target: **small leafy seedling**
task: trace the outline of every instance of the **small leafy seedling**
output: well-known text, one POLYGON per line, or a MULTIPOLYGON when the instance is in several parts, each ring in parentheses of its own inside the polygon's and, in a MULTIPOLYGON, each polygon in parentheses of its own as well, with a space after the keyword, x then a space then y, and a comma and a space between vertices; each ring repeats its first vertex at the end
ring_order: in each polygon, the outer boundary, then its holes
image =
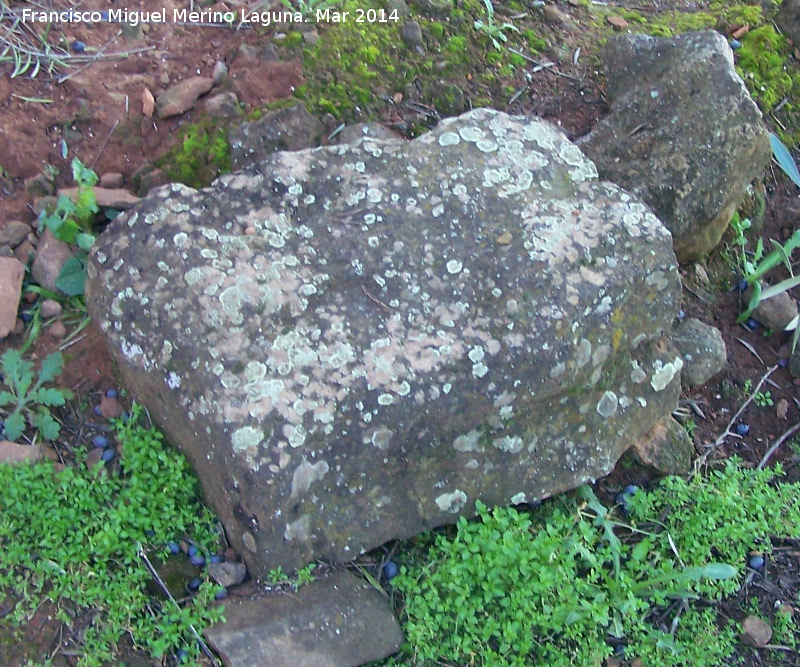
POLYGON ((769 391, 765 392, 758 391, 754 396, 754 402, 760 407, 764 407, 773 406, 774 402, 769 391))
POLYGON ((491 40, 495 48, 499 51, 507 41, 506 31, 519 32, 518 28, 512 24, 506 22, 500 25, 494 23, 494 8, 490 0, 484 0, 487 12, 487 17, 485 22, 482 20, 474 20, 474 27, 475 29, 486 34, 491 40))
POLYGON ((50 413, 49 407, 61 406, 74 396, 69 389, 46 388, 42 385, 53 381, 61 372, 63 367, 63 360, 60 352, 53 353, 44 359, 37 379, 34 384, 33 362, 23 360, 19 351, 11 349, 6 351, 0 359, 6 391, 0 391, 0 408, 12 406, 11 411, 5 419, 4 430, 6 439, 16 441, 23 433, 27 424, 39 431, 42 437, 52 441, 59 436, 60 426, 50 413))
POLYGON ((55 209, 51 212, 43 210, 39 218, 39 229, 49 228, 57 240, 78 246, 79 251, 66 261, 56 281, 56 286, 69 296, 77 296, 84 293, 86 273, 86 259, 95 239, 92 233, 92 226, 99 209, 93 187, 98 181, 97 173, 86 167, 77 157, 72 160, 73 179, 79 188, 75 200, 63 194, 58 198, 55 209))

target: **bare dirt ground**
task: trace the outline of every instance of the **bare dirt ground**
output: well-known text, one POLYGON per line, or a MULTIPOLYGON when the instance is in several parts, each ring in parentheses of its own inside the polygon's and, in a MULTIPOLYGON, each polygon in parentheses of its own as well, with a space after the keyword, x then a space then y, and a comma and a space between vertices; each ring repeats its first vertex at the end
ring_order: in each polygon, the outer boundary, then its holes
MULTIPOLYGON (((179 130, 203 115, 199 108, 172 119, 160 120, 143 115, 141 96, 145 87, 154 94, 191 75, 211 76, 216 61, 228 63, 229 76, 222 88, 236 92, 246 114, 289 96, 306 79, 300 53, 277 50, 278 57, 254 62, 234 58, 242 43, 261 51, 282 31, 278 28, 255 30, 151 24, 138 40, 127 41, 116 24, 58 25, 48 39, 66 50, 78 39, 86 45, 89 58, 52 74, 10 78, 11 65, 0 65, 0 227, 15 219, 34 224, 33 202, 23 182, 50 167, 57 169, 56 186, 71 186, 70 161, 75 155, 98 173, 120 172, 129 188, 139 167, 156 159, 178 141, 179 130)), ((684 399, 693 401, 703 414, 693 413, 694 439, 699 453, 720 434, 746 397, 745 383, 755 384, 786 352, 787 334, 750 330, 734 322, 741 306, 739 292, 728 289, 736 281, 734 270, 718 251, 707 263, 711 284, 703 284, 693 267, 684 267, 684 312, 720 329, 728 350, 728 367, 703 388, 685 392, 684 399)), ((555 66, 537 69, 531 62, 502 79, 502 87, 522 93, 495 100, 497 108, 514 113, 537 115, 560 125, 572 139, 587 133, 607 109, 593 51, 592 35, 565 28, 563 22, 544 21, 541 34, 552 43, 549 51, 537 56, 541 62, 553 61, 567 47, 555 66)), ((748 436, 730 438, 712 454, 712 458, 736 455, 755 467, 775 440, 800 418, 797 383, 781 366, 771 374, 767 387, 774 405, 762 407, 752 404, 741 417, 751 427, 748 436)), ((91 324, 64 351, 67 363, 61 383, 73 389, 86 407, 95 404, 105 390, 118 386, 115 370, 97 332, 91 324)), ((741 621, 746 602, 755 595, 764 611, 796 598, 800 589, 800 546, 783 544, 762 572, 753 577, 738 597, 724 604, 722 614, 741 621)), ((398 128, 418 126, 421 117, 430 125, 440 115, 414 84, 400 96, 375 101, 368 111, 321 117, 330 133, 344 120, 351 121, 371 117, 398 128)), ((43 607, 25 629, 18 650, 0 661, 10 667, 24 664, 26 658, 56 653, 57 647, 72 647, 82 624, 65 627, 49 618, 49 610, 43 607)), ((780 173, 767 174, 767 211, 761 237, 783 240, 799 225, 798 191, 780 173)), ((610 477, 599 483, 601 493, 611 498, 628 483, 652 484, 651 473, 623 462, 610 477)), ((800 665, 796 652, 741 648, 740 657, 745 665, 800 665)), ((473 77, 452 74, 449 81, 460 87, 468 104, 499 89, 473 77)), ((770 464, 781 463, 792 481, 800 479, 800 450, 786 443, 770 458, 770 464)), ((42 331, 32 349, 39 359, 63 344, 42 331)), ((119 664, 152 664, 122 646, 119 664)), ((24 332, 0 341, 0 352, 24 345, 24 332)), ((74 665, 77 658, 70 650, 61 650, 53 664, 74 665)), ((571 1, 557 6, 564 16, 579 16, 582 8, 571 1)), ((99 0, 85 0, 81 8, 103 10, 113 6, 99 0)), ((638 9, 653 13, 681 4, 666 2, 638 9)), ((58 448, 50 456, 69 464, 68 449, 58 448)), ((147 9, 153 3, 129 2, 128 9, 147 9)), ((495 9, 507 17, 515 13, 498 2, 495 9)), ((184 6, 177 0, 163 0, 158 7, 184 6)), ((319 39, 326 39, 326 26, 318 26, 319 39)), ((28 3, 13 2, 12 10, 28 3)), ((331 62, 332 77, 339 64, 331 62)))

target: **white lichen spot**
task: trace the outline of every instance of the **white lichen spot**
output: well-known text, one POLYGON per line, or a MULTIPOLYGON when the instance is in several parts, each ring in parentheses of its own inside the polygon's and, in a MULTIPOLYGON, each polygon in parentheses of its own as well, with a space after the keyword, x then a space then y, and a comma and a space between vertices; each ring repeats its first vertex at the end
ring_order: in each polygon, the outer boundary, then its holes
POLYGON ((262 431, 250 426, 245 426, 235 431, 232 436, 232 440, 233 450, 237 452, 245 451, 251 448, 256 448, 264 440, 264 435, 262 431))
POLYGON ((323 461, 319 461, 313 465, 306 460, 304 460, 296 469, 293 475, 291 489, 291 498, 295 499, 308 492, 312 484, 323 479, 329 470, 329 466, 327 462, 323 461))
POLYGON ((485 376, 488 371, 488 367, 482 363, 478 363, 473 365, 472 373, 476 377, 480 378, 485 376))
POLYGON ((166 382, 168 387, 173 390, 179 388, 181 385, 181 378, 175 372, 170 372, 166 382))
POLYGON ((390 394, 384 393, 379 396, 377 400, 378 404, 383 406, 387 406, 392 405, 394 401, 394 397, 390 394))
POLYGON ((292 541, 307 542, 310 536, 310 518, 307 514, 300 518, 285 527, 284 538, 287 541, 292 541))
POLYGON ((490 139, 483 139, 476 142, 476 146, 478 150, 484 153, 490 153, 496 151, 498 148, 498 144, 494 141, 490 139))
POLYGON ((368 244, 368 245, 373 248, 377 248, 378 247, 380 242, 378 237, 376 236, 371 236, 367 238, 368 244))
POLYGON ((615 393, 611 391, 606 391, 598 402, 596 409, 599 415, 605 418, 612 416, 616 412, 618 405, 618 399, 615 393))
POLYGON ((557 378, 564 374, 565 370, 566 370, 566 366, 564 362, 560 362, 554 366, 550 371, 549 375, 551 379, 557 378))
POLYGON ((453 447, 456 451, 465 452, 479 452, 483 450, 478 444, 480 436, 479 432, 476 430, 470 430, 467 434, 457 437, 453 443, 453 447))
POLYGON ((445 394, 449 394, 452 388, 452 387, 451 383, 445 383, 442 387, 442 392, 445 394))
POLYGON ((462 263, 459 261, 454 259, 447 262, 446 268, 449 273, 454 275, 460 273, 463 267, 462 263))
POLYGON ((485 136, 483 129, 473 126, 468 126, 459 129, 459 134, 461 138, 465 141, 472 142, 476 142, 484 138, 485 136))
POLYGON ((458 489, 450 493, 442 494, 435 499, 435 503, 441 511, 456 514, 464 507, 468 499, 466 494, 462 491, 458 489))
POLYGON ((655 371, 650 383, 655 392, 661 391, 666 388, 675 376, 683 368, 683 360, 679 357, 677 357, 671 362, 664 364, 660 360, 656 360, 655 365, 655 371))
POLYGON ((380 190, 373 188, 367 189, 367 200, 372 203, 378 203, 382 201, 383 196, 380 190))
POLYGON ((527 495, 523 492, 519 492, 510 498, 511 505, 518 505, 526 503, 527 495))
POLYGON ((385 427, 381 426, 376 429, 372 434, 369 441, 372 445, 380 450, 384 450, 388 448, 394 433, 393 431, 385 427))
POLYGON ((504 437, 493 440, 493 446, 502 451, 513 454, 519 453, 523 448, 523 440, 518 436, 504 436, 504 437))
POLYGON ((457 145, 460 141, 459 135, 453 132, 443 132, 439 137, 438 142, 440 146, 445 147, 453 145, 457 145))
POLYGON ((474 363, 478 363, 484 358, 485 354, 483 348, 480 346, 476 346, 470 349, 468 354, 468 358, 474 363))
POLYGON ((180 232, 174 235, 173 240, 174 244, 178 247, 183 247, 187 243, 188 239, 188 235, 184 232, 180 232))
POLYGON ((443 204, 439 204, 432 209, 431 214, 434 218, 438 218, 439 217, 443 214, 444 210, 444 206, 443 204))
POLYGON ((257 549, 254 537, 250 532, 245 531, 242 535, 242 540, 246 548, 252 553, 256 553, 257 549))

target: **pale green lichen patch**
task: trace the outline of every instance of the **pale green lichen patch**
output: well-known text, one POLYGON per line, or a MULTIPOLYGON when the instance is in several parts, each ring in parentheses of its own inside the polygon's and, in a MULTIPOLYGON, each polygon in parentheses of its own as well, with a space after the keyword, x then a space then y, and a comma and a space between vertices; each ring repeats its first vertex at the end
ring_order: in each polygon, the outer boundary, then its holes
POLYGON ((194 459, 214 492, 248 509, 228 510, 232 536, 250 534, 259 552, 295 567, 318 556, 340 561, 396 536, 451 520, 478 498, 493 504, 541 498, 607 472, 630 442, 620 442, 619 432, 632 439, 674 408, 678 384, 671 349, 654 344, 670 326, 681 296, 669 235, 644 205, 615 186, 597 182, 593 165, 548 123, 478 109, 411 143, 365 139, 356 144, 275 155, 258 168, 222 177, 202 193, 177 185, 145 199, 136 213, 123 215, 98 241, 92 264, 98 322, 132 369, 147 376, 153 411, 175 409, 164 425, 191 415, 176 433, 204 434, 185 446, 206 449, 194 459), (262 530, 265 521, 280 521, 280 530, 262 530), (504 232, 511 236, 511 244, 495 243, 504 232))

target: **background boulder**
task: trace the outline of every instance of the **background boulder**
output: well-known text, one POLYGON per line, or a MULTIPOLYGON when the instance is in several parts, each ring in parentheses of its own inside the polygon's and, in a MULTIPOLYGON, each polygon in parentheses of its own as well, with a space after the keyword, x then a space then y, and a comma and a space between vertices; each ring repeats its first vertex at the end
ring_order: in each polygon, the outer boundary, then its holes
POLYGON ((771 158, 770 142, 761 114, 735 70, 731 50, 722 34, 711 31, 682 34, 668 39, 628 34, 610 39, 601 54, 612 110, 589 134, 577 143, 596 164, 601 177, 612 181, 645 200, 673 234, 675 253, 680 261, 697 259, 716 247, 753 179, 761 178, 771 158))

